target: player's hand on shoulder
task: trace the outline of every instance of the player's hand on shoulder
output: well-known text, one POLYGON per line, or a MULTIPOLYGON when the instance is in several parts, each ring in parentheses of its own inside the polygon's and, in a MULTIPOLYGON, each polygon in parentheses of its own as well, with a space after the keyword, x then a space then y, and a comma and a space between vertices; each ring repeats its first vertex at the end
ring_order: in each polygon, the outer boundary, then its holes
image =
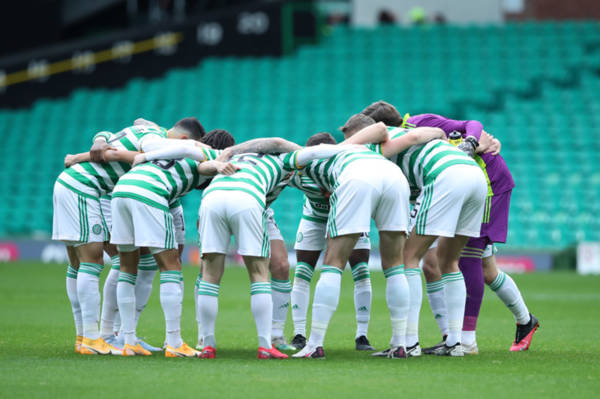
POLYGON ((233 153, 231 149, 226 147, 216 159, 216 161, 222 162, 226 162, 231 158, 233 153))
POLYGON ((90 159, 95 162, 105 162, 104 154, 107 150, 112 149, 116 149, 108 144, 106 140, 102 139, 96 139, 93 144, 90 150, 90 159))
POLYGON ((140 153, 135 156, 132 165, 132 167, 145 162, 148 160, 146 160, 146 156, 144 153, 140 153))
POLYGON ((64 162, 64 167, 67 168, 73 165, 74 164, 75 156, 71 154, 67 154, 65 157, 64 162))
POLYGON ((233 164, 229 162, 225 163, 226 162, 218 162, 217 165, 216 169, 219 174, 227 175, 231 175, 235 173, 239 170, 240 170, 240 167, 233 164))

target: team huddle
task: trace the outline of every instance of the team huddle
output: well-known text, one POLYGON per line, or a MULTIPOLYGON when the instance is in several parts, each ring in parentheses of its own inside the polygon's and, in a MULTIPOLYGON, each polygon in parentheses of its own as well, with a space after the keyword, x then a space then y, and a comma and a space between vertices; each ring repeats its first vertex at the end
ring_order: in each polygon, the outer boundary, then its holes
POLYGON ((379 100, 349 118, 341 129, 345 140, 338 144, 329 132, 310 135, 304 147, 281 138, 259 138, 236 145, 230 132, 218 129, 206 133, 196 118, 184 118, 168 130, 142 118, 118 133, 102 132, 95 134, 90 152, 67 156, 54 188, 53 238, 66 243, 69 262, 66 285, 76 327, 75 351, 82 354, 145 355, 164 350, 165 357, 216 358, 216 329, 220 284, 232 235, 249 274, 252 313, 256 323, 259 359, 288 358, 284 351, 296 350, 295 358, 325 358, 324 338, 340 297, 342 271, 349 262, 353 277, 356 320, 355 348, 379 357, 404 358, 423 355, 458 356, 478 353, 475 330, 486 283, 514 315, 517 326, 511 351, 527 350, 540 323, 529 311, 513 279, 496 268, 493 243, 506 242, 510 196, 514 183, 500 152, 500 142, 484 131, 481 122, 451 120, 435 114, 401 115, 393 105, 379 100), (199 243, 203 266, 194 287, 199 341, 194 349, 181 338, 183 287, 181 261, 185 232, 181 197, 194 189, 204 190, 198 216, 199 243), (385 294, 392 330, 388 349, 375 351, 368 339, 372 292, 369 267, 371 219, 379 230, 381 263, 386 283, 385 294), (305 197, 295 245, 297 264, 292 286, 286 247, 270 206, 288 185, 299 190, 305 197), (137 336, 137 322, 149 298, 156 272, 160 272, 160 302, 164 313, 166 337, 163 347, 153 347, 137 336), (442 337, 440 344, 421 349, 418 323, 423 296, 421 268, 426 278, 426 293, 442 337), (323 249, 325 253, 313 299, 310 336, 306 332, 311 280, 323 249), (101 301, 99 281, 105 251, 113 262, 105 282, 101 301), (291 306, 295 334, 289 344, 283 334, 288 310, 291 306))

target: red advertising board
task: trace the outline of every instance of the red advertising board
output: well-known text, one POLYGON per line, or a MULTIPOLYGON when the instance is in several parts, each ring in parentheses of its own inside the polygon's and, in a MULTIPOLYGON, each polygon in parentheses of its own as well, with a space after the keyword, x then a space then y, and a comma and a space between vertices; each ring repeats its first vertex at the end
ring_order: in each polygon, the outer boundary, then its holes
POLYGON ((496 260, 498 268, 499 268, 506 272, 517 273, 532 272, 536 270, 535 261, 532 257, 528 256, 497 256, 496 260))
POLYGON ((0 242, 0 262, 15 261, 19 259, 19 251, 18 247, 15 243, 9 242, 0 242))

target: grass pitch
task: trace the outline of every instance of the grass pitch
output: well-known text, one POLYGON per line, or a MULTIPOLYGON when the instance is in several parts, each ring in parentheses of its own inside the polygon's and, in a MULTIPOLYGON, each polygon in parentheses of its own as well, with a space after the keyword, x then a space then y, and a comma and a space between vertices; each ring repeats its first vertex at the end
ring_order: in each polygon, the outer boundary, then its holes
MULTIPOLYGON (((354 317, 351 274, 344 273, 340 305, 332 320, 325 344, 326 361, 291 359, 279 361, 260 361, 256 359, 256 334, 249 303, 249 284, 246 272, 240 268, 228 268, 221 287, 219 316, 217 322, 218 358, 214 361, 195 359, 167 359, 158 354, 145 358, 82 356, 72 352, 75 335, 70 308, 65 290, 65 267, 24 262, 1 264, 0 295, 0 397, 21 397, 83 398, 132 397, 156 398, 161 397, 294 398, 319 397, 334 398, 419 397, 516 397, 538 395, 545 397, 595 397, 600 389, 600 341, 597 336, 600 326, 600 277, 583 277, 570 273, 541 273, 513 276, 520 287, 530 309, 540 320, 541 325, 528 352, 510 354, 508 350, 514 335, 514 319, 492 292, 487 289, 478 326, 479 355, 462 359, 429 357, 405 360, 375 359, 367 353, 354 351, 354 317)), ((373 302, 369 338, 378 350, 387 346, 391 330, 385 303, 383 274, 373 272, 373 302)), ((160 345, 164 338, 164 324, 156 282, 149 304, 140 320, 138 334, 154 345, 160 345)), ((184 339, 191 345, 196 344, 196 328, 192 292, 198 269, 185 266, 185 294, 182 325, 184 339)), ((425 297, 421 317, 421 344, 426 346, 439 342, 439 335, 425 297)), ((286 330, 288 338, 292 335, 291 315, 286 330)))

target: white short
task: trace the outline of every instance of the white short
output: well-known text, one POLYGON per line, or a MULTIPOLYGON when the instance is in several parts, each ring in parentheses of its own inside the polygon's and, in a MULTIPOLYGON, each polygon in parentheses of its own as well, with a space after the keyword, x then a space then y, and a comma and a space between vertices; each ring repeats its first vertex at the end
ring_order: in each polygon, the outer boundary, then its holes
POLYGON ((327 226, 327 232, 330 237, 366 232, 370 230, 371 218, 373 218, 379 231, 399 231, 408 232, 409 216, 409 196, 410 192, 408 183, 398 166, 387 160, 362 162, 362 160, 357 160, 347 166, 339 178, 338 187, 330 197, 330 211, 327 226))
POLYGON ((274 212, 271 208, 267 208, 266 210, 267 222, 267 226, 269 238, 270 241, 277 240, 279 240, 284 241, 282 235, 278 226, 274 218, 274 212))
MULTIPOLYGON (((326 245, 326 235, 327 227, 326 223, 321 223, 305 219, 301 219, 298 228, 296 240, 294 247, 295 250, 314 251, 322 251, 326 245)), ((362 232, 354 248, 355 249, 370 249, 371 245, 369 235, 367 232, 362 232)))
POLYGON ((111 200, 111 208, 113 223, 111 234, 111 243, 122 246, 147 247, 156 252, 157 249, 176 249, 175 230, 173 220, 171 213, 148 205, 135 199, 118 197, 111 200))
POLYGON ((178 207, 172 208, 170 210, 171 216, 172 214, 173 223, 175 230, 175 240, 177 244, 181 245, 185 243, 185 225, 183 205, 179 205, 178 207))
POLYGON ((101 197, 100 200, 100 205, 102 213, 103 216, 109 232, 112 228, 112 224, 111 201, 110 197, 101 197))
MULTIPOLYGON (((183 208, 180 204, 179 206, 174 208, 170 208, 170 212, 173 218, 173 222, 175 229, 175 239, 177 244, 185 244, 185 230, 184 213, 183 208)), ((101 210, 106 224, 109 232, 112 230, 112 222, 111 199, 103 196, 100 200, 101 210)))
POLYGON ((60 183, 56 182, 54 186, 53 199, 53 230, 52 239, 63 241, 68 245, 74 245, 76 246, 94 242, 103 242, 107 240, 109 232, 103 217, 99 200, 81 195, 67 188, 60 183))
POLYGON ((491 244, 489 245, 487 245, 483 253, 482 258, 487 258, 493 256, 497 251, 497 249, 495 245, 491 244))
POLYGON ((267 227, 267 214, 264 208, 250 195, 242 191, 225 191, 217 190, 208 193, 203 199, 200 207, 199 228, 199 234, 202 247, 202 253, 217 253, 226 254, 231 235, 235 237, 238 247, 238 254, 245 256, 251 256, 268 258, 270 254, 270 245, 267 227))
POLYGON ((487 185, 483 173, 479 167, 467 165, 454 165, 443 171, 434 182, 424 187, 416 201, 411 214, 411 232, 414 227, 417 234, 450 237, 457 235, 479 238, 487 190, 487 185))

